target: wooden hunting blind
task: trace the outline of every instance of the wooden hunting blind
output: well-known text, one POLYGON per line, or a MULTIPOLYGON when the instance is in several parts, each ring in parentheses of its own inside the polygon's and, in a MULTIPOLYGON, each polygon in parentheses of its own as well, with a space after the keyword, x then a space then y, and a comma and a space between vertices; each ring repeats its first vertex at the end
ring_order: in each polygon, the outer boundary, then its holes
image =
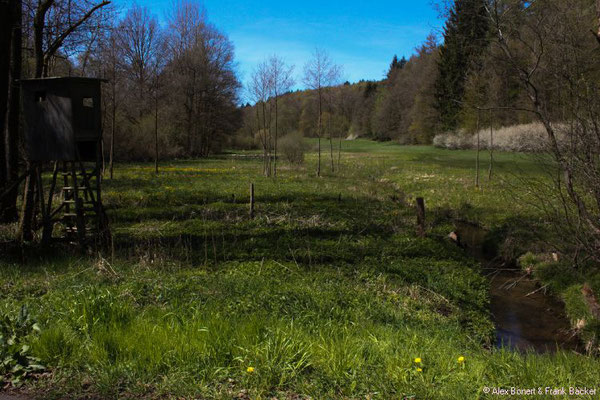
POLYGON ((24 139, 27 157, 32 166, 32 173, 35 179, 43 222, 43 233, 42 240, 48 242, 52 237, 54 223, 60 223, 64 228, 64 239, 84 245, 88 243, 90 238, 105 238, 109 235, 108 224, 101 200, 101 173, 102 159, 101 146, 102 136, 101 85, 103 79, 76 77, 57 77, 21 80, 26 128, 24 139), (42 177, 43 165, 53 161, 52 179, 46 193, 42 177), (60 203, 53 209, 54 196, 60 196, 60 203))
POLYGON ((99 146, 102 134, 101 119, 101 79, 76 77, 58 77, 22 80, 23 98, 26 124, 25 139, 27 154, 30 161, 96 161, 99 155, 99 146))

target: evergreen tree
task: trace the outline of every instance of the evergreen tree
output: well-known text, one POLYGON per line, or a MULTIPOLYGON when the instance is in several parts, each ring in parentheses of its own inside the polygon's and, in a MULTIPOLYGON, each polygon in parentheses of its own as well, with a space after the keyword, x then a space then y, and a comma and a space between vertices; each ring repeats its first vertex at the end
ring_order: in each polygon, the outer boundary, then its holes
POLYGON ((387 79, 389 80, 393 80, 395 76, 397 71, 402 69, 406 66, 407 62, 408 62, 404 56, 399 61, 397 55, 394 55, 393 59, 390 65, 389 69, 387 73, 387 79))
POLYGON ((387 73, 387 79, 390 80, 394 74, 397 69, 398 69, 398 65, 399 63, 397 55, 394 55, 393 59, 390 65, 389 69, 387 73))
POLYGON ((442 128, 449 130, 456 128, 458 124, 460 112, 465 90, 465 83, 468 72, 480 63, 482 54, 488 42, 488 24, 485 6, 485 0, 455 0, 444 30, 444 44, 440 47, 439 72, 435 87, 436 97, 436 105, 441 118, 442 128))
POLYGON ((404 55, 401 60, 398 63, 398 69, 403 69, 406 65, 408 61, 407 60, 404 55))

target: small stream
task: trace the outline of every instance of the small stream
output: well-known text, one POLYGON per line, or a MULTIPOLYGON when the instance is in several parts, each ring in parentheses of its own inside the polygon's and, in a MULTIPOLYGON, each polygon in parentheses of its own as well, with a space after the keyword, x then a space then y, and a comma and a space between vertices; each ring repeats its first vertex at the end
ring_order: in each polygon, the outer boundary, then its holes
POLYGON ((485 274, 490 280, 491 311, 496 328, 496 345, 519 351, 534 351, 540 353, 553 352, 558 349, 580 351, 580 340, 572 333, 570 323, 565 313, 564 306, 562 302, 546 293, 540 286, 538 282, 514 267, 507 266, 496 258, 490 257, 483 252, 483 244, 487 235, 488 231, 478 226, 462 222, 456 222, 456 229, 462 245, 467 251, 482 262, 485 274))

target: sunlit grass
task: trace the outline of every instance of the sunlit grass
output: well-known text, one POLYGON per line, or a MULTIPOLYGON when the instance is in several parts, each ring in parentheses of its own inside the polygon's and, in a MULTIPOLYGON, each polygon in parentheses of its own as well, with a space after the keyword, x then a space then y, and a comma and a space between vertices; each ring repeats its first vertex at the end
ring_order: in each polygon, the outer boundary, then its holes
POLYGON ((29 384, 46 398, 94 396, 102 398, 299 398, 462 399, 483 397, 483 387, 594 387, 600 380, 600 370, 597 359, 563 352, 552 355, 524 355, 491 348, 493 329, 488 310, 487 282, 479 272, 479 265, 444 238, 453 227, 451 217, 467 218, 494 229, 524 214, 536 216, 533 210, 515 205, 506 181, 515 182, 518 168, 535 175, 535 164, 524 155, 496 154, 496 174, 490 183, 483 177, 480 191, 474 188, 474 152, 345 141, 340 168, 332 174, 325 156, 322 178, 315 177, 316 154, 310 154, 301 169, 282 165, 277 178, 262 178, 260 160, 231 157, 163 163, 157 176, 150 164, 117 164, 114 181, 105 180, 105 199, 114 235, 114 251, 85 257, 76 254, 32 255, 26 267, 8 258, 1 260, 0 313, 11 314, 26 304, 41 326, 41 333, 27 338, 34 353, 53 373, 29 384), (415 238, 413 199, 423 195, 428 207, 429 237, 415 238), (249 183, 256 185, 256 217, 248 218, 249 183))

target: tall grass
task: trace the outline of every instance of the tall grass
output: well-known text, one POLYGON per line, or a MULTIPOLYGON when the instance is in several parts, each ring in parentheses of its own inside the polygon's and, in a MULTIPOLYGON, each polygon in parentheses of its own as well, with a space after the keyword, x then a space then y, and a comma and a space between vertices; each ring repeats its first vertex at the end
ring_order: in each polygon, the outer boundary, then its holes
POLYGON ((44 398, 182 398, 323 399, 394 398, 451 399, 484 398, 483 387, 567 387, 576 385, 593 388, 600 379, 597 359, 560 351, 553 355, 519 354, 493 348, 493 328, 488 309, 487 281, 480 275, 479 264, 443 239, 453 227, 450 216, 466 217, 492 227, 533 217, 529 209, 512 204, 510 193, 503 190, 502 180, 510 178, 517 165, 535 175, 539 172, 529 158, 501 152, 497 158, 498 181, 482 182, 481 191, 472 189, 473 151, 450 152, 429 147, 403 147, 358 140, 345 143, 340 172, 314 177, 315 154, 307 154, 305 167, 281 169, 277 179, 263 178, 260 159, 238 157, 169 163, 155 176, 152 164, 118 164, 114 181, 106 181, 105 198, 115 239, 115 254, 88 256, 66 252, 24 254, 28 264, 0 255, 0 314, 13 314, 26 304, 42 331, 24 339, 50 373, 28 382, 28 389, 44 398), (428 238, 416 238, 412 196, 425 196, 428 209, 428 238), (248 219, 248 183, 256 183, 256 218, 248 219))

